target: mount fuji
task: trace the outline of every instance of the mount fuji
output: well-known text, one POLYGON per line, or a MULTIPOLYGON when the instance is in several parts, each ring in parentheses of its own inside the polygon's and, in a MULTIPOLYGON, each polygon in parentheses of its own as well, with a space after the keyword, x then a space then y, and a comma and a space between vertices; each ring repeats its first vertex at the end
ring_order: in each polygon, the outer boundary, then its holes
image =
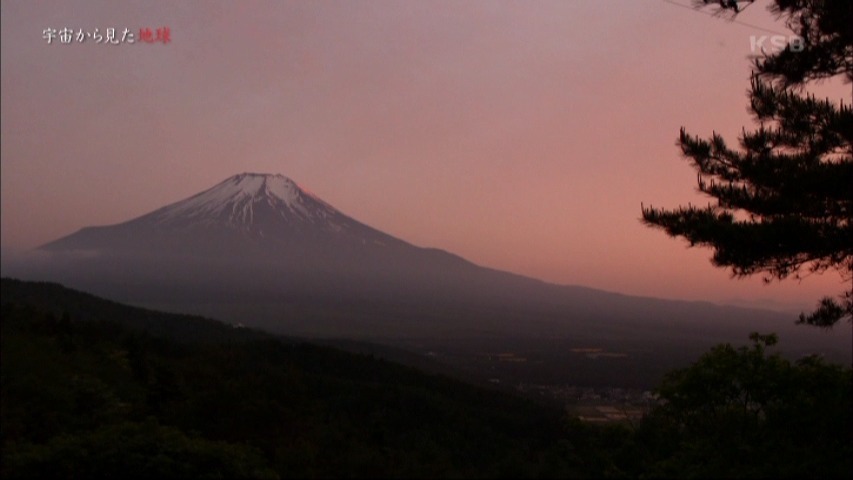
POLYGON ((282 175, 245 173, 233 176, 205 191, 127 222, 110 226, 85 228, 73 234, 42 246, 43 251, 95 251, 103 253, 179 253, 197 256, 245 255, 264 252, 274 256, 304 255, 306 249, 332 245, 367 249, 381 247, 402 248, 410 245, 352 219, 282 175))
POLYGON ((77 232, 44 245, 39 248, 75 265, 59 270, 74 277, 74 283, 130 301, 139 296, 155 298, 160 295, 178 298, 193 291, 192 297, 211 298, 271 297, 335 296, 339 299, 384 293, 410 297, 436 294, 458 296, 463 283, 474 287, 488 278, 471 283, 470 275, 495 274, 503 279, 517 276, 480 267, 442 250, 418 247, 368 226, 344 214, 283 175, 244 173, 229 178, 207 190, 134 219, 115 225, 84 228, 77 232))
MULTIPOLYGON (((779 313, 691 302, 635 297, 576 286, 554 285, 523 276, 479 266, 449 252, 412 245, 351 218, 282 175, 243 173, 229 178, 207 190, 117 225, 89 227, 39 247, 48 259, 19 273, 24 278, 55 281, 120 301, 172 311, 201 314, 293 335, 347 338, 571 338, 575 343, 599 345, 632 343, 643 349, 679 344, 703 348, 721 341, 743 342, 752 330, 784 333, 792 329, 792 318, 779 313)), ((800 329, 790 335, 808 348, 848 349, 846 338, 800 329)))

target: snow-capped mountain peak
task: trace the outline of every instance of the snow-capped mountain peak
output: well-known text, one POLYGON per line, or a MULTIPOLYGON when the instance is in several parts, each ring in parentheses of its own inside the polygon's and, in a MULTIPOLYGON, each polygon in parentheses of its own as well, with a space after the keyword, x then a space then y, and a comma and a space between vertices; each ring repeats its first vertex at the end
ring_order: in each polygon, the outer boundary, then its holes
POLYGON ((208 189, 197 194, 126 222, 109 226, 85 228, 76 233, 47 244, 41 248, 49 250, 149 251, 173 251, 190 252, 194 255, 206 254, 213 257, 232 254, 247 249, 267 249, 269 254, 282 255, 282 247, 294 255, 319 249, 321 244, 335 244, 334 250, 348 245, 354 248, 369 248, 410 247, 405 242, 358 222, 302 188, 290 178, 277 174, 242 173, 228 178, 208 189))
POLYGON ((289 204, 298 203, 300 195, 305 195, 305 191, 289 178, 279 174, 242 173, 231 177, 203 193, 208 193, 212 200, 218 198, 223 201, 228 201, 239 196, 257 197, 262 196, 273 196, 289 204))
POLYGON ((332 207, 313 195, 307 192, 289 178, 279 174, 242 173, 232 176, 209 189, 184 200, 167 206, 144 217, 161 225, 167 225, 177 222, 184 223, 223 224, 246 227, 256 223, 259 211, 278 213, 273 216, 292 221, 307 221, 311 223, 340 214, 332 207))

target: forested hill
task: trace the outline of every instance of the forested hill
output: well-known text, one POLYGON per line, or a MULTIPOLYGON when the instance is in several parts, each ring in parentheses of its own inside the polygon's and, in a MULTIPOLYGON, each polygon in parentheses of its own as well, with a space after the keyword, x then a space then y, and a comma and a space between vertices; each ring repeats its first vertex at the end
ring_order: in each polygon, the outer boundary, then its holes
POLYGON ((2 477, 181 477, 204 476, 245 477, 364 476, 596 476, 568 446, 559 413, 499 392, 482 389, 375 358, 289 340, 196 317, 166 314, 125 306, 56 285, 2 279, 2 477))
POLYGON ((718 345, 688 368, 670 372, 657 390, 662 401, 639 424, 592 427, 516 396, 474 386, 376 358, 282 338, 197 317, 170 315, 121 305, 51 284, 3 280, 0 313, 0 434, 2 442, 1 478, 88 478, 477 477, 539 477, 848 478, 851 467, 851 369, 808 356, 793 362, 766 350, 777 341, 773 335, 753 335, 753 347, 718 345))
POLYGON ((249 339, 270 338, 267 334, 254 330, 240 328, 218 321, 191 315, 165 313, 121 304, 79 291, 67 288, 57 283, 43 282, 32 282, 3 278, 0 282, 0 294, 3 304, 9 303, 32 306, 38 310, 59 317, 67 313, 75 322, 113 322, 130 329, 181 342, 243 341, 249 339))

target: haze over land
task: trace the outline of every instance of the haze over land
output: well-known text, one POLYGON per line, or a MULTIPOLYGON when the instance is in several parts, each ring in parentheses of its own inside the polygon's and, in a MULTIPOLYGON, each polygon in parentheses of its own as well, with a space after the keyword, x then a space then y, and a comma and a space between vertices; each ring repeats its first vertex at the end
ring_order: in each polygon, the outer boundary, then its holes
POLYGON ((343 213, 283 175, 243 173, 228 178, 206 190, 146 214, 115 225, 88 227, 40 247, 43 258, 17 264, 6 260, 4 274, 58 282, 116 300, 183 313, 201 314, 282 334, 331 339, 365 340, 403 348, 434 357, 498 381, 583 385, 612 385, 650 388, 663 373, 719 342, 744 343, 751 331, 779 332, 783 337, 782 351, 793 357, 817 353, 840 362, 849 355, 849 341, 845 332, 796 327, 785 314, 716 306, 706 303, 670 301, 621 295, 583 287, 562 286, 479 266, 450 252, 418 247, 365 225, 343 213), (525 364, 508 370, 490 360, 506 357, 525 364))
MULTIPOLYGON (((761 28, 787 33, 761 8, 751 8, 734 24, 664 2, 589 1, 525 3, 489 2, 260 3, 148 3, 135 5, 89 2, 2 2, 2 154, 0 243, 5 250, 27 250, 90 225, 107 225, 131 219, 244 171, 281 172, 293 178, 348 215, 416 246, 441 248, 481 265, 563 284, 582 285, 629 294, 765 306, 786 310, 811 307, 819 297, 842 290, 834 274, 764 287, 758 278, 734 282, 709 264, 707 250, 686 250, 684 244, 639 225, 640 203, 668 206, 707 201, 695 195, 695 175, 672 146, 680 125, 703 135, 715 130, 732 137, 751 121, 745 110, 751 36, 771 35, 761 28), (168 45, 48 45, 41 36, 45 27, 72 29, 170 27, 171 41, 168 45)), ((827 85, 825 93, 837 99, 849 94, 849 86, 827 85)))

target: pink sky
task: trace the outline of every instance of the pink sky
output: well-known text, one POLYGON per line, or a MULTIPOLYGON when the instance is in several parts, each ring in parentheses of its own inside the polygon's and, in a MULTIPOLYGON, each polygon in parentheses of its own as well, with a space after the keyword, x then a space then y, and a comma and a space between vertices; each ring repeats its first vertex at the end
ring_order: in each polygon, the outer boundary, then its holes
MULTIPOLYGON (((709 201, 695 193, 695 174, 673 144, 681 126, 702 136, 718 130, 731 140, 751 122, 747 109, 750 37, 786 32, 757 1, 733 23, 663 1, 605 0, 511 1, 365 1, 230 2, 2 2, 2 227, 0 241, 5 249, 29 249, 87 226, 119 223, 203 190, 231 175, 247 171, 285 174, 353 218, 417 245, 446 249, 479 264, 560 283, 584 285, 628 294, 808 308, 822 295, 840 293, 845 286, 837 274, 764 286, 759 278, 735 280, 709 263, 710 250, 696 249, 640 224, 640 203, 668 206, 709 201), (41 35, 45 28, 170 28, 169 45, 47 44, 41 35)), ((850 85, 826 85, 818 92, 850 102, 850 85)))

